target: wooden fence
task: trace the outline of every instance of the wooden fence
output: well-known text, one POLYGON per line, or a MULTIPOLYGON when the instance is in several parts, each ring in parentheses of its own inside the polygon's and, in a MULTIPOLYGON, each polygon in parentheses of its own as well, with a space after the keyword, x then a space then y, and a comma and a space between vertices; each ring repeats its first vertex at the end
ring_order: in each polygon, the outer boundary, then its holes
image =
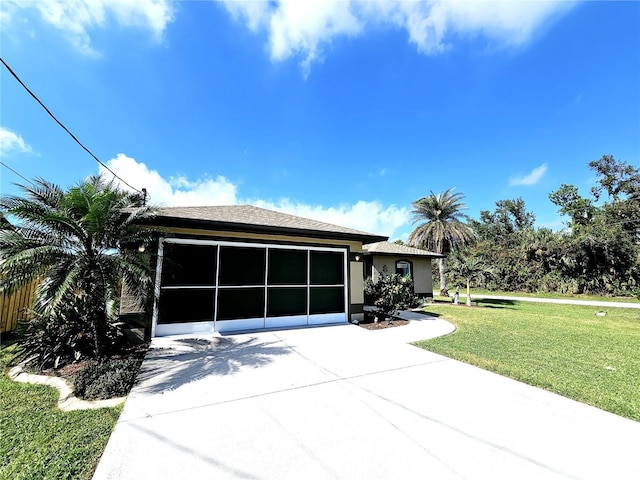
POLYGON ((32 305, 37 284, 37 282, 33 282, 11 295, 6 295, 0 294, 0 333, 8 332, 16 328, 19 320, 29 318, 28 310, 32 305))

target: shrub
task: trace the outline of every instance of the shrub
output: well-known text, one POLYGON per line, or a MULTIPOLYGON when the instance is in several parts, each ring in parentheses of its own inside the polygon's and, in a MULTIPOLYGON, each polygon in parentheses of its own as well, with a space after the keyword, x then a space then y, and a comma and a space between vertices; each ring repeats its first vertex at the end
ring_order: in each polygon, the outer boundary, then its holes
POLYGON ((365 281, 365 294, 369 302, 378 308, 384 317, 390 317, 400 310, 412 308, 420 304, 420 300, 414 292, 414 285, 410 276, 402 276, 398 274, 392 274, 381 278, 376 281, 369 278, 365 281))
POLYGON ((75 380, 75 393, 78 397, 86 399, 105 399, 118 397, 127 395, 133 385, 142 360, 137 358, 129 358, 125 359, 114 359, 99 361, 92 361, 86 364, 78 373, 75 380))
MULTIPOLYGON (((48 313, 43 313, 44 309, 38 303, 32 312, 33 318, 28 321, 21 322, 18 333, 20 346, 28 365, 39 370, 43 370, 51 368, 59 368, 69 363, 87 358, 95 358, 97 354, 95 346, 95 332, 92 326, 91 318, 92 314, 91 305, 86 302, 86 298, 68 298, 61 302, 59 307, 48 313)), ((114 316, 104 328, 103 337, 105 354, 112 352, 122 345, 123 336, 114 316)))
POLYGON ((39 370, 61 367, 66 364, 87 356, 91 356, 92 350, 92 338, 87 333, 89 327, 75 308, 70 307, 48 314, 33 311, 33 318, 28 321, 21 322, 17 332, 19 346, 28 365, 39 370))

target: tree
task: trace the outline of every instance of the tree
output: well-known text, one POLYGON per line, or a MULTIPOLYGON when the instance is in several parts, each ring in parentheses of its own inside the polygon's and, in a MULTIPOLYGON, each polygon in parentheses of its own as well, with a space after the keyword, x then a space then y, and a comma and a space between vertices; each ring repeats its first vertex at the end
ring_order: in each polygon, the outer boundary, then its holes
POLYGON ((564 281, 564 289, 572 293, 586 293, 614 295, 635 290, 639 284, 638 269, 638 250, 631 237, 620 225, 612 225, 600 214, 591 224, 576 229, 562 238, 554 260, 556 270, 564 281), (565 286, 571 286, 570 291, 565 286))
POLYGON ((609 155, 605 155, 598 160, 589 163, 589 167, 598 173, 598 186, 592 188, 592 193, 597 201, 601 197, 603 189, 612 201, 604 203, 602 212, 609 223, 619 225, 634 237, 636 242, 640 242, 640 169, 632 166, 609 155))
POLYGON ((490 287, 502 290, 528 290, 532 288, 532 265, 527 260, 527 255, 523 247, 527 244, 525 239, 532 235, 535 216, 532 212, 527 211, 523 198, 499 200, 495 203, 496 207, 494 211, 481 211, 479 220, 470 220, 469 224, 475 233, 478 240, 473 253, 487 264, 491 265, 495 273, 490 282, 490 287))
POLYGON ((591 221, 598 210, 593 204, 591 200, 580 196, 576 187, 572 185, 562 184, 559 189, 549 194, 549 198, 551 202, 558 206, 560 214, 571 216, 571 226, 586 225, 591 221))
POLYGON ((599 185, 591 189, 593 194, 597 201, 603 190, 616 201, 621 200, 621 195, 624 197, 637 196, 640 191, 640 168, 636 168, 622 161, 616 160, 612 155, 604 155, 598 160, 593 161, 588 164, 591 169, 596 171, 600 178, 598 181, 599 185))
POLYGON ((527 212, 524 200, 521 197, 516 199, 507 199, 497 201, 495 210, 491 212, 485 210, 480 212, 480 221, 471 220, 470 224, 478 238, 502 244, 503 246, 507 246, 516 240, 515 235, 528 229, 532 228, 535 221, 535 215, 531 212, 527 212))
POLYGON ((597 173, 597 185, 591 189, 592 199, 579 197, 576 187, 563 184, 560 189, 550 194, 551 201, 560 207, 560 213, 571 215, 571 230, 557 240, 555 248, 550 249, 549 261, 553 266, 556 288, 577 293, 587 292, 606 294, 628 293, 640 286, 640 170, 609 155, 605 155, 587 165, 597 173))
POLYGON ((139 298, 150 292, 151 279, 148 255, 138 251, 137 247, 150 242, 153 234, 150 230, 141 229, 138 224, 154 215, 153 208, 142 206, 142 197, 122 191, 100 176, 92 176, 65 192, 58 186, 38 178, 32 186, 18 185, 25 196, 5 196, 0 199, 0 210, 15 219, 13 229, 0 229, 0 291, 11 292, 34 280, 40 280, 34 308, 37 314, 62 319, 68 311, 76 311, 82 323, 90 326, 90 331, 80 332, 92 340, 94 356, 104 356, 109 345, 108 332, 116 311, 122 280, 139 298))
MULTIPOLYGON (((461 211, 467 208, 463 201, 464 197, 463 193, 453 193, 454 188, 449 189, 436 195, 432 192, 427 196, 413 202, 411 214, 414 224, 421 222, 413 231, 408 238, 408 244, 440 254, 447 254, 457 245, 467 245, 473 243, 475 238, 472 231, 467 224, 462 221, 467 218, 461 211)), ((444 258, 438 258, 438 264, 440 279, 440 295, 448 296, 446 275, 444 258)))
POLYGON ((534 227, 535 215, 526 211, 523 199, 497 201, 495 211, 481 211, 478 220, 470 219, 468 223, 474 231, 477 241, 470 250, 471 256, 480 258, 493 269, 494 273, 484 284, 490 289, 513 291, 554 291, 567 293, 628 294, 640 288, 640 169, 618 160, 609 155, 605 156, 588 164, 596 174, 596 185, 588 196, 582 197, 575 185, 563 184, 549 195, 549 199, 558 207, 559 213, 569 216, 568 229, 557 231, 534 227))
POLYGON ((458 249, 454 252, 449 270, 457 279, 463 280, 466 284, 467 296, 466 301, 466 305, 471 306, 471 299, 470 288, 472 283, 483 280, 488 276, 493 274, 493 270, 480 259, 476 257, 472 257, 467 255, 458 249))

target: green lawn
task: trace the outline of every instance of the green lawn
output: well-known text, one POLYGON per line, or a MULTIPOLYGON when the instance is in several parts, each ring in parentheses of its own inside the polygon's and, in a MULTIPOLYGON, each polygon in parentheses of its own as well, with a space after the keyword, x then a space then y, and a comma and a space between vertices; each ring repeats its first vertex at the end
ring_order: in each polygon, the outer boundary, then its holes
POLYGON ((416 343, 422 348, 475 365, 598 407, 608 411, 640 421, 640 309, 610 308, 606 317, 594 316, 599 307, 592 307, 491 300, 482 301, 479 295, 474 300, 480 300, 480 308, 435 303, 424 309, 456 324, 457 330, 453 335, 416 343))
MULTIPOLYGON (((42 385, 19 384, 10 380, 6 374, 0 372, 0 480, 35 479, 90 479, 121 411, 121 407, 71 412, 63 412, 56 408, 58 393, 56 389, 42 385)), ((1 352, 0 356, 6 359, 6 352, 1 352)))

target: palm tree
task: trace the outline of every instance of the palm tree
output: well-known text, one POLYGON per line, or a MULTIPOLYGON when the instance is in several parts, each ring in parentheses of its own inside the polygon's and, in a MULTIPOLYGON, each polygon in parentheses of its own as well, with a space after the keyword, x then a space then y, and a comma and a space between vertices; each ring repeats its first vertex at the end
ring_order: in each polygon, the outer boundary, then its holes
MULTIPOLYGON (((463 222, 466 217, 462 212, 467 206, 461 201, 465 196, 461 193, 453 193, 454 188, 449 189, 436 195, 431 191, 429 196, 421 198, 412 203, 412 211, 413 223, 422 222, 413 231, 408 238, 408 244, 444 255, 449 253, 455 245, 466 245, 474 242, 474 235, 469 226, 463 222)), ((440 276, 440 295, 448 296, 444 257, 438 259, 438 264, 440 276)))
POLYGON ((452 260, 453 261, 449 269, 449 272, 459 279, 463 279, 466 284, 467 293, 466 300, 466 305, 471 307, 471 301, 470 288, 472 283, 479 280, 483 280, 488 276, 493 274, 493 270, 480 259, 476 257, 467 257, 459 250, 455 250, 452 260))
POLYGON ((107 332, 118 302, 120 285, 124 281, 140 299, 150 291, 151 279, 148 255, 139 252, 137 247, 151 241, 153 232, 139 228, 139 223, 154 215, 154 209, 142 205, 142 197, 120 190, 100 176, 92 176, 65 192, 58 186, 41 179, 35 180, 32 185, 18 185, 25 197, 5 196, 0 199, 0 211, 12 217, 13 228, 0 230, 0 291, 12 292, 36 279, 40 281, 36 294, 35 308, 37 312, 57 318, 70 305, 77 307, 92 331, 86 333, 92 337, 94 354, 102 357, 107 346, 107 332))

